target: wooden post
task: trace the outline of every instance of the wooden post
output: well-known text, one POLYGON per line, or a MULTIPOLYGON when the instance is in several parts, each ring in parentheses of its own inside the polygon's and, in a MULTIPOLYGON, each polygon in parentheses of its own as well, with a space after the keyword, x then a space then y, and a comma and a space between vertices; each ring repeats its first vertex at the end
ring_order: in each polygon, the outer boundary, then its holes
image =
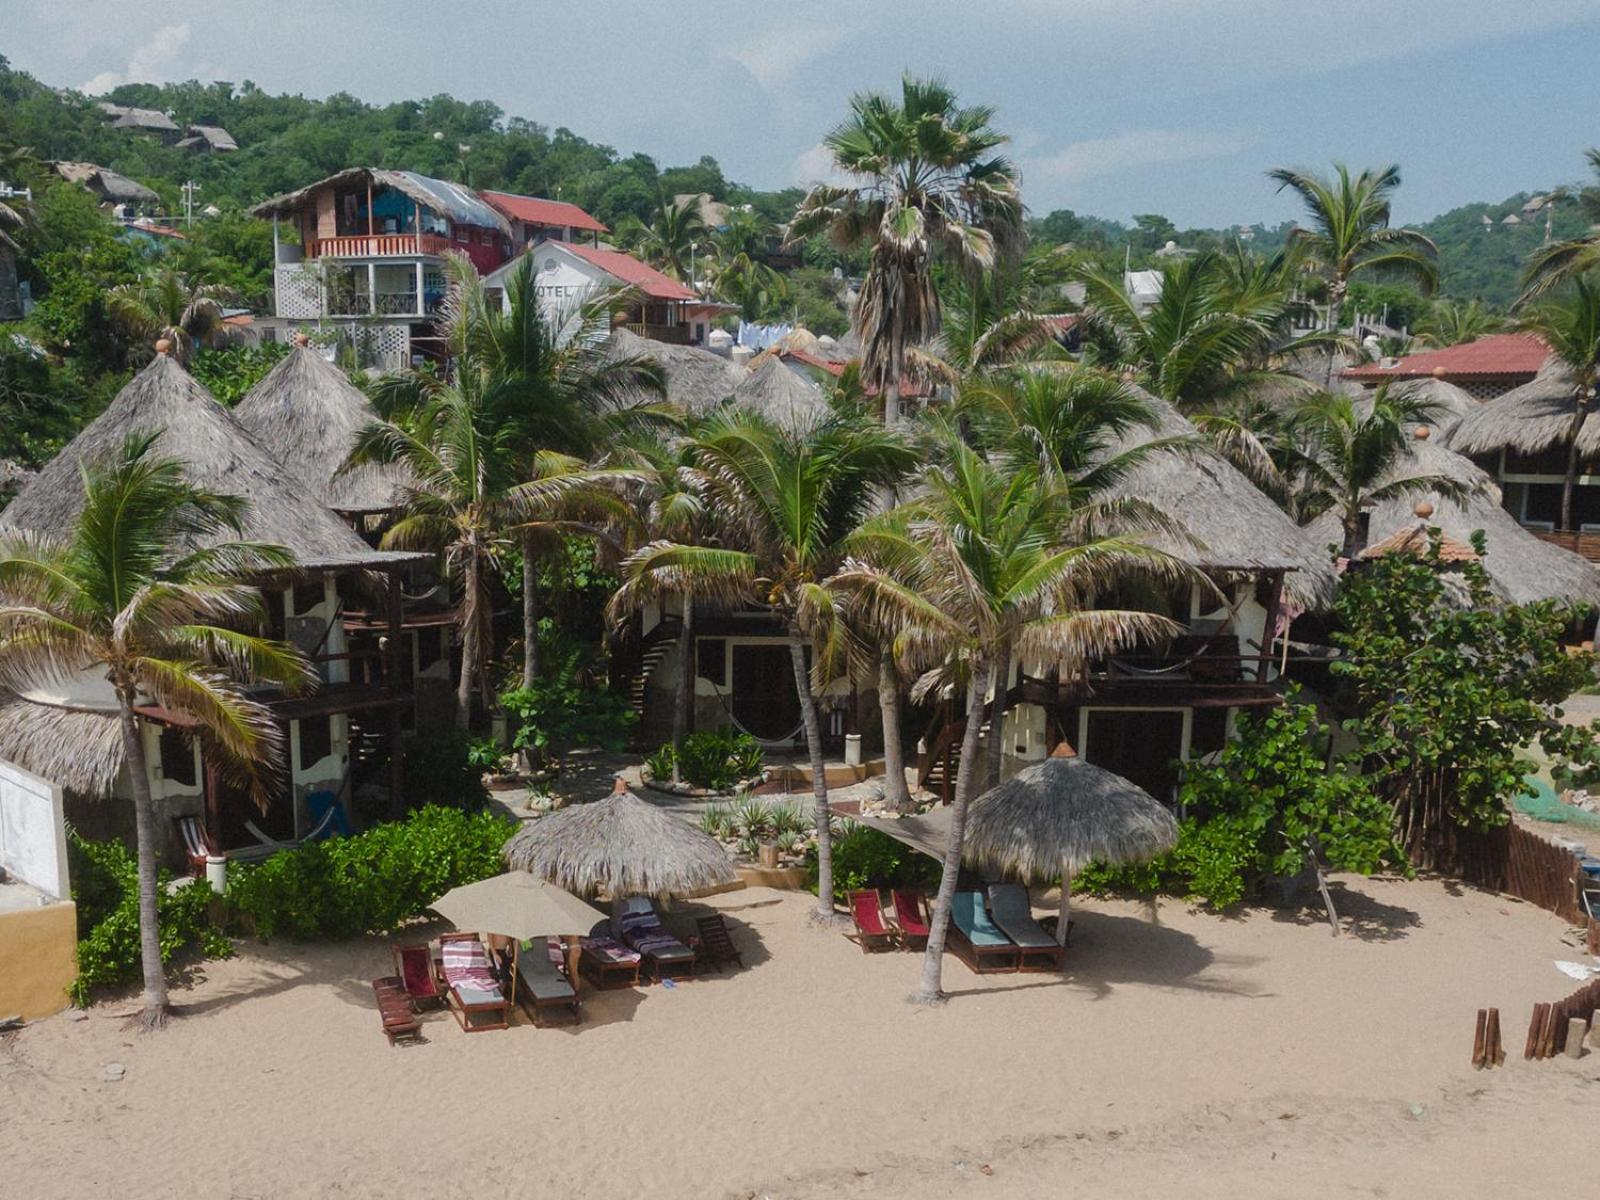
POLYGON ((375 226, 373 210, 373 189, 369 178, 367 190, 368 232, 368 238, 374 237, 375 232, 375 226))
POLYGON ((1503 1064, 1505 1060, 1498 1007, 1488 1009, 1488 1021, 1485 1066, 1498 1066, 1503 1064))
POLYGON ((403 748, 404 742, 402 704, 410 700, 410 695, 401 693, 402 607, 402 595, 399 568, 393 568, 388 575, 387 656, 384 665, 387 678, 385 689, 389 695, 390 765, 390 804, 392 813, 398 816, 403 810, 404 759, 403 748))
POLYGON ((1475 1031, 1471 1065, 1476 1069, 1482 1069, 1485 1065, 1487 1042, 1487 1031, 1488 1015, 1486 1009, 1477 1009, 1475 1031))
MULTIPOLYGON (((1278 571, 1273 574, 1269 594, 1259 660, 1257 670, 1257 682, 1265 683, 1271 656, 1271 650, 1281 607, 1284 572, 1278 571)), ((1288 632, 1286 628, 1285 635, 1286 644, 1288 632)))

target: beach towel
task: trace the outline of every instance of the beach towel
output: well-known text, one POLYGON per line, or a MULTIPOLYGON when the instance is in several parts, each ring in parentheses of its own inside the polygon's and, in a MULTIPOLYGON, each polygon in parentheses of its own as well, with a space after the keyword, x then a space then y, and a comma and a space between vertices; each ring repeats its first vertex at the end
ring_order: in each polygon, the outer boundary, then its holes
POLYGON ((499 984, 491 970, 486 949, 481 942, 450 941, 445 943, 442 949, 443 968, 446 980, 458 993, 465 1004, 488 1003, 503 999, 499 984))
POLYGON ((959 929, 974 946, 1007 946, 1012 944, 1009 938, 991 922, 984 908, 982 896, 976 892, 957 892, 953 898, 951 917, 959 929))
POLYGON ((608 963, 629 964, 640 962, 641 955, 635 951, 608 937, 581 938, 581 944, 584 952, 608 963))

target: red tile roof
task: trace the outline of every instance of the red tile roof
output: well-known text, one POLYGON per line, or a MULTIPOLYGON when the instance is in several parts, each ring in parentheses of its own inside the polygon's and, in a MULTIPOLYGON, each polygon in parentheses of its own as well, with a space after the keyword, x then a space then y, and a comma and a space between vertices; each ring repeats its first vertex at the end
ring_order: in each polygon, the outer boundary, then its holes
POLYGON ((660 300, 694 301, 699 299, 698 295, 686 286, 623 252, 576 243, 555 243, 563 249, 588 262, 649 297, 660 300))
POLYGON ((841 376, 847 366, 846 362, 830 360, 803 350, 783 348, 776 351, 779 357, 793 359, 807 366, 823 370, 834 376, 841 376))
POLYGON ((483 199, 509 219, 551 227, 567 227, 602 233, 609 232, 607 227, 576 205, 559 201, 491 191, 481 191, 483 199))
POLYGON ((1406 356, 1387 367, 1375 363, 1344 371, 1344 377, 1358 380, 1409 379, 1436 376, 1446 379, 1460 377, 1535 376, 1548 354, 1548 348, 1536 338, 1525 334, 1494 334, 1471 342, 1406 356))

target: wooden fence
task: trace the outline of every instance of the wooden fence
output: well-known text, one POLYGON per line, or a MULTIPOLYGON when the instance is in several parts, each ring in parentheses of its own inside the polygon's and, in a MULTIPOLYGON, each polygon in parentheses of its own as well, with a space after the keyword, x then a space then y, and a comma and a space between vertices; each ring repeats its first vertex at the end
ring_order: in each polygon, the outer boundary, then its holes
POLYGON ((1525 1045, 1524 1059, 1540 1059, 1552 1057, 1567 1050, 1570 1021, 1576 1019, 1586 1022, 1586 1029, 1592 1028, 1596 1009, 1600 1007, 1600 979, 1587 984, 1564 999, 1551 1004, 1535 1004, 1525 1045))

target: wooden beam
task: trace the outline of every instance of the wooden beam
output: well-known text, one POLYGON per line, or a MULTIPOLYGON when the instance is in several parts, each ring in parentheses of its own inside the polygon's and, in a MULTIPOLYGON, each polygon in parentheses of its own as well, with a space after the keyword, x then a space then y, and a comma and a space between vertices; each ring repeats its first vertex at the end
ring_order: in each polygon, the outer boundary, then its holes
MULTIPOLYGON (((388 576, 388 596, 387 663, 388 687, 398 690, 401 680, 401 656, 404 634, 402 628, 403 609, 400 572, 392 570, 388 576)), ((404 793, 403 729, 404 721, 401 706, 395 703, 389 709, 391 811, 396 815, 403 811, 404 793)))
MULTIPOLYGON (((1260 659, 1257 666, 1257 682, 1266 683, 1271 651, 1281 607, 1284 572, 1280 570, 1272 574, 1263 635, 1263 642, 1260 659)), ((1289 632, 1286 628, 1285 636, 1286 640, 1289 632)))

